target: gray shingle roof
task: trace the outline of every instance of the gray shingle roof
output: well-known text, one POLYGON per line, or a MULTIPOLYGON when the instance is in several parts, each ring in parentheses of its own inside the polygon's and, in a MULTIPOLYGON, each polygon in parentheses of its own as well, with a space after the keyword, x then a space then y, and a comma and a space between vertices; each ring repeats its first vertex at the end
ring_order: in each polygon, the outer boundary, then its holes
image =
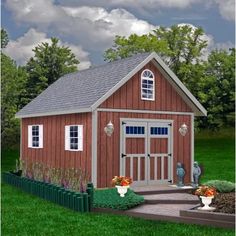
POLYGON ((152 53, 141 53, 125 59, 118 60, 114 62, 107 63, 103 65, 88 69, 66 75, 62 77, 55 82, 23 108, 15 115, 18 117, 25 117, 37 114, 37 116, 49 113, 52 114, 59 114, 63 111, 70 111, 84 109, 89 109, 92 105, 112 88, 128 74, 147 58, 152 53))

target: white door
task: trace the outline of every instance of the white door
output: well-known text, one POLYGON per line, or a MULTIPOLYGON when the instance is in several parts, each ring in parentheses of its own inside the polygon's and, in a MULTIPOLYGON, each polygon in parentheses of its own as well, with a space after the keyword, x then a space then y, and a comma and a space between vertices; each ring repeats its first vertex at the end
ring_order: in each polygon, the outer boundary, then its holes
POLYGON ((122 120, 121 125, 121 138, 120 143, 121 147, 120 166, 120 175, 130 176, 133 180, 135 185, 148 185, 162 183, 169 183, 172 179, 172 170, 171 172, 172 160, 171 140, 172 134, 172 122, 162 121, 158 121, 138 120, 131 119, 127 120, 122 120))

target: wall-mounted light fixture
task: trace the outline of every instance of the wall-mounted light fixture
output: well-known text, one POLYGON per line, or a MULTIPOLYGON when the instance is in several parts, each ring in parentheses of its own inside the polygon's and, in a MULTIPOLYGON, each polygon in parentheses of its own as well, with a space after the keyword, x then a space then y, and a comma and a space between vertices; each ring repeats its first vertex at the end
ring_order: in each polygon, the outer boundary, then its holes
POLYGON ((104 130, 107 135, 107 136, 111 136, 114 131, 114 126, 110 120, 109 122, 104 129, 104 130))
POLYGON ((184 123, 180 126, 179 131, 182 136, 185 136, 188 130, 188 126, 184 123))

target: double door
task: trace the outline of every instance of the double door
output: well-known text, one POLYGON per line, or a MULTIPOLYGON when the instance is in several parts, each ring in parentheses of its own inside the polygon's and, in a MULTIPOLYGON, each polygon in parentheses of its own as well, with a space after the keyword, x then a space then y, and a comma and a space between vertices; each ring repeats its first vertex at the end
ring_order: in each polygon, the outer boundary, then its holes
POLYGON ((133 179, 133 182, 135 186, 149 185, 161 183, 170 183, 172 180, 172 132, 172 121, 163 120, 136 120, 130 119, 121 121, 121 136, 120 145, 121 149, 120 162, 120 175, 129 176, 133 179))

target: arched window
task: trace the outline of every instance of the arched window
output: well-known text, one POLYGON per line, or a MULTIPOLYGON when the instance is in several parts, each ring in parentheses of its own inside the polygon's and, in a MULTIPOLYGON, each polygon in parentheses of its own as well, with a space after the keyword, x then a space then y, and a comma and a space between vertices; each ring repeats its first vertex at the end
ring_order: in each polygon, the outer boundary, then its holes
POLYGON ((153 72, 147 69, 146 69, 142 72, 141 77, 141 99, 144 100, 150 100, 154 101, 155 99, 155 80, 153 72))

